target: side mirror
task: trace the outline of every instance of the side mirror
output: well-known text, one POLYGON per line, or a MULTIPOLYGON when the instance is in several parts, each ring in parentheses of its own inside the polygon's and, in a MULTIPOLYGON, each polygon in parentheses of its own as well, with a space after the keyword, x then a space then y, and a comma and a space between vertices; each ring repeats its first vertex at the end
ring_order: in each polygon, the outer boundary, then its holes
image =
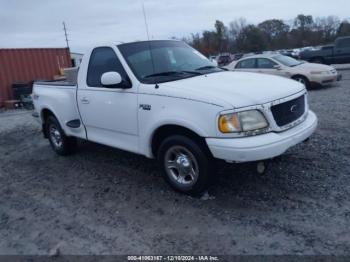
POLYGON ((274 65, 273 68, 277 70, 281 70, 283 68, 279 65, 274 65))
POLYGON ((117 72, 116 72, 110 71, 112 72, 107 72, 102 74, 101 79, 101 84, 106 87, 110 87, 112 88, 121 83, 122 83, 122 79, 121 75, 117 72))

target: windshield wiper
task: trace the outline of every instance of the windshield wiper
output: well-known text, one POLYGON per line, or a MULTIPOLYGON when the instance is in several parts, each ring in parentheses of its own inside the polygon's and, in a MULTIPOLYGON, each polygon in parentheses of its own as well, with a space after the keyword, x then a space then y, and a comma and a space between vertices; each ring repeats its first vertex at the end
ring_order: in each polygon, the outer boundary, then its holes
POLYGON ((187 73, 197 75, 202 75, 202 73, 193 71, 182 71, 180 72, 187 73))
POLYGON ((148 75, 143 78, 148 78, 160 76, 168 76, 177 75, 181 74, 180 75, 185 73, 190 74, 201 75, 201 73, 193 71, 165 71, 167 72, 162 72, 149 75, 148 75))
POLYGON ((204 70, 218 68, 215 66, 202 66, 204 67, 200 67, 196 69, 195 70, 201 71, 199 70, 204 70))
POLYGON ((177 74, 180 72, 174 71, 165 71, 167 72, 162 72, 149 75, 148 75, 143 78, 147 78, 161 76, 168 76, 177 74))

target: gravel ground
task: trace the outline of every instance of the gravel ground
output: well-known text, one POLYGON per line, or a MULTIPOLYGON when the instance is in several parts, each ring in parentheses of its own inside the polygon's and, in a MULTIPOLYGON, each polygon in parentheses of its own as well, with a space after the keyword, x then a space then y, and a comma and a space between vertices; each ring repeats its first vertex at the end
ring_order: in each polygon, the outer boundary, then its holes
POLYGON ((47 140, 43 139, 39 126, 25 110, 0 114, 0 254, 48 254, 58 249, 61 254, 344 254, 350 255, 350 71, 343 71, 344 79, 338 86, 309 91, 310 106, 319 116, 319 128, 308 143, 296 146, 282 156, 271 161, 267 174, 262 177, 255 176, 243 165, 228 165, 221 168, 218 173, 217 183, 210 188, 207 200, 188 197, 174 192, 165 184, 154 162, 143 157, 87 142, 81 144, 77 153, 69 157, 59 157, 53 153, 47 140))

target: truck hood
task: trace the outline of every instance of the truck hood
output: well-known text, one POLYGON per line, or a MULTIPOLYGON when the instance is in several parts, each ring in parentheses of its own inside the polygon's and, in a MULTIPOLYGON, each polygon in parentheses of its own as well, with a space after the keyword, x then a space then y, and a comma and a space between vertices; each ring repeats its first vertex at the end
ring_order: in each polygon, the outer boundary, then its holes
POLYGON ((293 95, 304 90, 304 86, 296 81, 277 76, 259 74, 255 73, 239 72, 232 72, 227 71, 223 72, 215 73, 160 84, 159 91, 164 92, 168 95, 191 99, 219 105, 225 107, 236 108, 249 106, 267 103, 276 100, 293 95))

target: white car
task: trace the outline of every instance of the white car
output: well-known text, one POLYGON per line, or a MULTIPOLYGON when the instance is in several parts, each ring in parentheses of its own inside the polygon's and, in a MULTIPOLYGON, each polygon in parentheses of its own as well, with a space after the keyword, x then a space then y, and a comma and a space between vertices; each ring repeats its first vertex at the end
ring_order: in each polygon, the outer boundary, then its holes
POLYGON ((216 61, 217 57, 218 56, 210 56, 209 59, 213 64, 214 66, 218 66, 217 59, 216 61))
POLYGON ((59 155, 68 155, 76 145, 76 138, 84 139, 157 159, 169 184, 177 190, 186 193, 196 194, 203 191, 209 185, 215 158, 231 162, 245 162, 269 159, 282 154, 289 148, 309 138, 317 127, 317 116, 308 108, 307 93, 304 86, 298 82, 273 76, 236 72, 228 72, 213 66, 207 58, 183 42, 164 40, 105 45, 92 48, 84 57, 79 70, 77 83, 67 82, 38 82, 34 84, 33 96, 35 108, 34 114, 42 124, 44 136, 48 138, 53 149, 59 155))
POLYGON ((268 55, 257 55, 241 59, 233 62, 225 67, 232 71, 239 71, 260 73, 276 75, 293 79, 303 83, 307 87, 331 84, 341 79, 341 76, 334 67, 325 65, 300 61, 290 57, 278 54, 272 54, 268 55))

